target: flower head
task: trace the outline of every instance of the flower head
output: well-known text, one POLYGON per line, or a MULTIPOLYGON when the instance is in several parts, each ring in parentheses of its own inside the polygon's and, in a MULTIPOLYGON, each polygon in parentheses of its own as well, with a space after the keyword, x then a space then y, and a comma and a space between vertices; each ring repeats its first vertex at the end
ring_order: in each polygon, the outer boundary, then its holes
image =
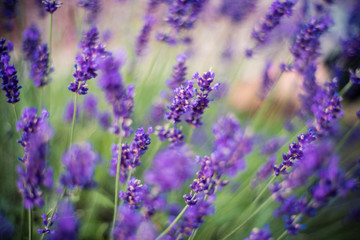
POLYGON ((45 4, 45 10, 51 14, 53 14, 57 9, 61 7, 62 3, 63 2, 59 2, 56 0, 43 0, 42 2, 44 6, 45 4))

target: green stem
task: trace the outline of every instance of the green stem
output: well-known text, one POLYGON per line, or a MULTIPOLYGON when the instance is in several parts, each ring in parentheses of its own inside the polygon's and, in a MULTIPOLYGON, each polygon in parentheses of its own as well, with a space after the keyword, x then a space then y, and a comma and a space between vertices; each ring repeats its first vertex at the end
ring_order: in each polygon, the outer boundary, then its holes
POLYGON ((279 240, 284 239, 286 237, 287 231, 286 230, 276 239, 279 240))
POLYGON ((171 224, 155 239, 158 240, 160 239, 168 233, 171 229, 180 219, 182 217, 189 206, 187 204, 182 210, 171 224))
POLYGON ((360 123, 360 119, 356 121, 352 127, 345 135, 340 141, 338 145, 337 146, 335 151, 339 151, 344 145, 349 137, 350 137, 351 133, 355 130, 360 123))
MULTIPOLYGON (((122 149, 122 145, 121 126, 122 122, 120 119, 119 124, 119 128, 120 128, 119 132, 120 132, 119 136, 118 151, 117 168, 115 182, 114 202, 114 211, 112 227, 112 232, 114 229, 117 215, 118 201, 119 183, 120 168, 121 162, 122 149)), ((129 174, 130 176, 130 173, 129 174)))
POLYGON ((343 87, 339 93, 340 96, 342 96, 350 89, 352 85, 351 81, 350 81, 344 86, 346 87, 343 87))
POLYGON ((237 227, 233 230, 221 240, 224 240, 228 238, 232 235, 237 231, 240 229, 249 221, 255 216, 266 206, 270 203, 272 199, 271 196, 268 199, 254 211, 248 218, 237 227))
POLYGON ((193 132, 194 132, 194 128, 196 128, 194 126, 190 126, 190 129, 186 138, 186 143, 190 144, 193 132))
POLYGON ((77 105, 78 94, 76 92, 75 94, 75 98, 74 105, 73 114, 72 125, 70 135, 69 147, 70 147, 73 141, 73 138, 75 126, 76 115, 77 105))
POLYGON ((30 208, 28 211, 28 220, 29 234, 29 238, 27 239, 32 240, 32 211, 30 208))
POLYGON ((194 230, 193 230, 191 235, 189 239, 187 240, 191 240, 195 239, 195 237, 198 231, 198 229, 194 230))
POLYGON ((15 117, 15 123, 18 119, 17 113, 16 109, 16 105, 14 104, 13 104, 12 103, 15 117))

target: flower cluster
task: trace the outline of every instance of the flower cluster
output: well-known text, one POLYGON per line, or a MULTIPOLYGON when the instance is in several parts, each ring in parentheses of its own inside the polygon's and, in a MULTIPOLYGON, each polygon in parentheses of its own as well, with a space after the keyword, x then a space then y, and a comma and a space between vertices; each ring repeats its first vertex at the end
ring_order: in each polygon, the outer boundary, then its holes
POLYGON ((145 19, 145 22, 140 34, 137 39, 136 44, 136 52, 137 56, 139 56, 143 55, 146 49, 149 39, 150 34, 153 26, 155 22, 155 20, 153 17, 149 16, 148 15, 145 19))
POLYGON ((99 160, 98 154, 94 151, 90 143, 86 143, 83 145, 73 145, 67 150, 63 156, 62 161, 65 167, 65 171, 62 175, 60 180, 62 185, 65 187, 72 189, 76 187, 89 188, 93 187, 95 184, 93 178, 95 170, 95 165, 99 160))
POLYGON ((186 72, 187 68, 185 64, 185 63, 187 59, 187 55, 183 54, 181 54, 176 57, 177 65, 176 64, 173 68, 173 72, 171 78, 166 81, 167 86, 171 89, 175 89, 179 87, 183 84, 185 83, 186 72))
POLYGON ((9 41, 8 41, 6 46, 6 40, 4 39, 0 39, 0 78, 2 79, 1 86, 2 84, 1 89, 5 91, 5 95, 7 98, 7 102, 15 104, 16 102, 20 101, 19 95, 20 95, 19 89, 21 89, 21 86, 18 86, 17 72, 13 64, 10 64, 10 58, 9 51, 10 53, 13 49, 13 44, 9 41))
POLYGON ((51 14, 53 14, 57 9, 61 7, 62 3, 63 2, 59 2, 56 0, 43 0, 42 2, 44 6, 45 4, 45 10, 51 14))
POLYGON ((231 19, 232 23, 239 23, 245 18, 254 10, 256 6, 257 0, 247 0, 243 1, 231 0, 222 0, 222 2, 219 10, 221 14, 222 15, 231 19))
POLYGON ((46 85, 52 79, 48 76, 54 69, 50 67, 50 63, 48 47, 47 43, 41 44, 41 36, 40 31, 37 26, 32 25, 24 31, 23 51, 26 57, 26 59, 30 65, 30 76, 34 81, 34 85, 37 87, 41 87, 46 85))
POLYGON ((350 80, 352 84, 356 85, 360 85, 360 69, 358 69, 355 71, 350 70, 350 80))
POLYGON ((127 190, 126 192, 122 191, 119 192, 119 198, 124 200, 130 207, 131 208, 137 209, 141 207, 142 202, 143 202, 148 189, 147 185, 141 184, 141 180, 134 178, 136 177, 132 177, 127 184, 127 190))
POLYGON ((23 132, 21 139, 17 141, 24 147, 24 157, 18 159, 23 163, 17 167, 18 177, 19 175, 18 187, 24 198, 24 207, 31 210, 35 205, 42 206, 44 202, 42 198, 43 191, 40 189, 43 187, 51 188, 53 184, 52 178, 53 172, 51 168, 47 167, 46 160, 48 149, 47 143, 53 135, 54 131, 46 120, 49 115, 47 111, 43 110, 40 117, 36 116, 37 112, 37 108, 25 108, 20 119, 16 124, 18 131, 22 130, 23 132))
POLYGON ((54 230, 50 230, 54 223, 57 218, 57 214, 54 214, 51 220, 51 214, 50 216, 51 211, 47 214, 42 214, 41 216, 43 220, 44 229, 38 229, 38 233, 41 234, 45 234, 49 233, 50 234, 54 234, 55 232, 54 230))
POLYGON ((253 228, 248 238, 243 239, 245 240, 271 240, 273 239, 268 225, 265 225, 263 229, 255 228, 253 228))
POLYGON ((86 17, 86 21, 90 24, 96 22, 96 21, 101 10, 101 7, 100 0, 78 0, 78 6, 79 6, 85 9, 87 15, 86 17))
POLYGON ((98 31, 96 27, 92 27, 89 31, 85 33, 81 42, 80 41, 80 46, 82 53, 76 55, 75 73, 73 74, 74 80, 68 87, 69 90, 73 92, 82 95, 86 95, 88 90, 87 85, 87 81, 97 76, 98 65, 97 61, 102 57, 108 55, 109 53, 105 51, 104 46, 98 42, 99 35, 98 31))

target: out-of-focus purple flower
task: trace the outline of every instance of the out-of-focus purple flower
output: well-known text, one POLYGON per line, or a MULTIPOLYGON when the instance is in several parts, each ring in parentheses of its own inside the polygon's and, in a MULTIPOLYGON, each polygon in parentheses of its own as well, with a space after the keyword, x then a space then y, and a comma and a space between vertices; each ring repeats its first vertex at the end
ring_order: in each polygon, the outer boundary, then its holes
POLYGON ((113 238, 116 240, 136 239, 136 232, 138 228, 142 221, 142 217, 140 213, 137 211, 128 207, 129 206, 122 205, 119 209, 114 229, 112 233, 113 238))
POLYGON ((40 87, 45 86, 49 81, 50 83, 51 79, 48 74, 54 70, 53 69, 49 67, 50 63, 48 47, 47 44, 43 44, 34 52, 33 56, 33 60, 31 61, 31 65, 30 78, 34 79, 34 84, 36 87, 40 87))
POLYGON ((16 123, 17 131, 24 130, 21 139, 17 141, 24 147, 24 157, 19 159, 22 163, 22 165, 17 166, 17 170, 19 178, 17 185, 24 198, 24 207, 31 210, 35 205, 42 206, 44 202, 42 198, 42 187, 51 188, 53 184, 52 178, 53 172, 51 168, 46 165, 46 157, 48 153, 48 148, 47 143, 53 135, 54 131, 46 120, 50 114, 44 109, 40 117, 36 117, 37 110, 36 108, 25 108, 19 121, 16 123))
POLYGON ((337 88, 338 86, 337 79, 333 79, 331 82, 327 83, 324 89, 319 89, 314 99, 314 103, 311 109, 315 117, 314 124, 316 128, 319 135, 325 135, 331 131, 332 126, 332 122, 339 118, 343 115, 342 107, 341 103, 342 97, 338 95, 337 88))
POLYGON ((271 174, 273 171, 273 167, 276 162, 276 157, 274 156, 270 156, 266 163, 259 167, 259 169, 256 174, 256 176, 253 182, 253 185, 255 185, 259 182, 266 180, 271 174))
POLYGON ((303 157, 304 151, 306 147, 314 141, 316 140, 316 130, 309 128, 308 132, 297 136, 298 142, 298 143, 292 142, 289 146, 289 151, 287 154, 283 153, 283 161, 278 168, 275 164, 274 167, 274 173, 277 177, 280 174, 287 174, 289 173, 285 170, 288 168, 294 165, 295 162, 301 160, 303 157))
POLYGON ((359 109, 356 113, 356 114, 359 120, 360 118, 360 111, 359 109))
POLYGON ((239 170, 243 170, 245 168, 245 164, 244 157, 251 152, 253 143, 251 138, 247 137, 244 132, 240 127, 238 122, 233 115, 229 115, 229 116, 221 118, 213 125, 213 133, 215 137, 215 141, 214 143, 215 149, 212 155, 212 157, 218 169, 218 175, 225 173, 233 175, 239 170))
POLYGON ((41 43, 41 34, 39 28, 35 25, 31 25, 30 27, 24 30, 23 35, 24 40, 23 41, 22 46, 22 50, 25 56, 25 59, 29 61, 30 61, 34 58, 34 54, 40 45, 41 43))
POLYGON ((342 42, 342 46, 343 52, 346 57, 350 57, 359 56, 360 54, 360 33, 356 34, 358 35, 350 36, 347 40, 343 41, 342 42))
POLYGON ((65 239, 70 240, 74 240, 78 239, 79 223, 78 217, 75 214, 71 202, 67 202, 63 201, 59 204, 58 216, 55 222, 55 226, 53 234, 48 235, 49 240, 63 240, 65 239))
POLYGON ((293 65, 297 71, 302 72, 306 69, 308 65, 313 64, 319 55, 320 42, 319 40, 320 36, 324 34, 328 30, 329 26, 332 22, 329 17, 319 18, 319 19, 312 17, 308 23, 303 25, 301 29, 297 35, 293 45, 290 49, 290 51, 294 57, 293 65))
POLYGON ((0 11, 1 9, 2 19, 5 19, 4 25, 0 27, 2 28, 6 31, 12 31, 13 27, 13 21, 16 16, 16 11, 18 0, 5 0, 1 2, 0 11))
POLYGON ((301 117, 304 118, 309 117, 307 116, 312 116, 311 108, 315 101, 314 98, 319 90, 320 88, 316 82, 315 71, 316 73, 316 68, 315 64, 308 64, 310 65, 306 66, 302 73, 303 77, 303 91, 299 95, 301 102, 301 107, 299 111, 301 117))
POLYGON ((96 96, 91 94, 88 94, 84 99, 84 111, 87 117, 91 119, 92 118, 96 118, 98 113, 97 104, 98 106, 98 100, 96 96))
POLYGON ((187 55, 183 54, 181 54, 176 57, 177 64, 173 67, 173 72, 171 78, 166 81, 167 86, 171 89, 175 89, 185 83, 186 72, 187 68, 185 65, 185 63, 187 59, 187 55))
POLYGON ((50 210, 49 214, 42 214, 41 216, 43 220, 44 229, 38 229, 38 233, 41 234, 45 234, 49 233, 50 234, 54 234, 55 232, 55 230, 50 230, 54 223, 57 218, 57 214, 55 212, 52 218, 51 220, 50 210), (49 225, 49 223, 50 219, 51 221, 49 225))
POLYGON ((14 237, 15 228, 14 226, 2 212, 0 212, 0 236, 4 238, 5 239, 13 239, 14 237))
POLYGON ((356 69, 356 71, 354 71, 350 70, 350 80, 352 84, 356 85, 360 85, 360 69, 356 69))
POLYGON ((151 240, 156 239, 156 231, 153 225, 150 221, 143 221, 139 226, 137 231, 136 234, 136 239, 151 240))
POLYGON ((255 9, 257 2, 257 0, 246 0, 242 1, 234 0, 222 0, 222 3, 220 7, 220 14, 224 16, 230 18, 232 22, 236 24, 241 22, 244 19, 255 9))
POLYGON ((213 203, 215 199, 213 194, 207 201, 202 198, 199 201, 196 205, 192 205, 188 207, 187 211, 185 212, 184 217, 181 223, 180 224, 180 234, 183 234, 189 237, 194 229, 198 229, 203 222, 205 217, 214 213, 214 208, 212 203, 213 203))
POLYGON ((144 25, 139 36, 137 37, 136 46, 136 52, 137 56, 141 56, 145 54, 145 50, 146 50, 148 44, 151 31, 153 26, 155 22, 155 18, 150 16, 146 16, 145 18, 144 25))
POLYGON ((147 170, 145 174, 145 179, 147 183, 152 184, 160 188, 160 191, 165 191, 176 190, 180 188, 183 184, 186 181, 193 175, 194 171, 192 170, 194 167, 194 163, 192 163, 192 159, 188 148, 184 146, 182 147, 172 147, 160 152, 154 157, 153 162, 151 169, 147 170))
POLYGON ((264 155, 269 155, 277 152, 281 146, 285 144, 286 143, 286 139, 285 138, 275 137, 271 139, 270 139, 263 144, 260 148, 261 153, 264 155))
POLYGON ((62 158, 63 163, 65 168, 65 172, 62 175, 60 180, 62 185, 65 187, 72 189, 76 187, 89 188, 94 187, 95 183, 93 179, 94 174, 95 170, 95 164, 99 161, 99 157, 97 153, 93 149, 91 143, 86 143, 82 145, 72 145, 64 154, 62 158))
POLYGON ((195 90, 195 94, 194 98, 191 102, 191 116, 187 119, 186 120, 189 124, 195 126, 193 127, 198 127, 202 125, 202 123, 201 118, 205 110, 209 105, 209 104, 212 99, 209 98, 209 95, 213 90, 218 88, 220 84, 219 83, 213 84, 215 85, 211 87, 212 82, 213 83, 215 75, 213 72, 209 71, 205 73, 200 77, 198 73, 195 73, 193 77, 199 87, 199 91, 195 90))
POLYGON ((79 6, 85 9, 86 13, 86 22, 90 24, 95 23, 101 10, 101 0, 79 0, 78 3, 79 6))
POLYGON ((264 99, 273 86, 274 82, 275 79, 272 79, 270 76, 269 71, 272 65, 273 64, 269 61, 268 61, 265 66, 265 68, 263 72, 262 85, 260 91, 260 98, 263 99, 264 99))
POLYGON ((59 2, 56 0, 43 0, 42 2, 44 6, 45 4, 45 10, 51 14, 53 14, 57 9, 61 7, 62 3, 63 2, 59 2))
POLYGON ((183 139, 184 139, 184 135, 182 133, 182 129, 181 125, 178 129, 176 126, 169 128, 169 125, 164 126, 166 127, 161 126, 157 126, 156 129, 155 134, 158 135, 160 141, 164 141, 168 140, 171 144, 173 146, 180 146, 184 144, 183 139))
POLYGON ((6 40, 4 39, 0 39, 0 77, 2 80, 1 85, 2 83, 1 89, 5 91, 5 95, 7 98, 7 102, 15 104, 16 102, 20 101, 19 95, 20 95, 19 89, 21 89, 21 86, 18 86, 17 72, 13 64, 10 64, 10 57, 9 53, 13 50, 13 44, 9 41, 5 44, 6 40))
POLYGON ((141 184, 141 180, 134 178, 136 177, 132 177, 127 184, 127 190, 126 192, 122 191, 119 192, 119 198, 124 200, 128 205, 131 208, 137 209, 141 207, 143 201, 148 190, 148 188, 146 184, 141 184))
POLYGON ((305 226, 297 222, 300 220, 296 218, 296 215, 291 215, 293 216, 286 216, 284 217, 285 229, 286 229, 288 234, 291 235, 297 235, 300 230, 305 228, 305 226), (295 221, 296 220, 298 221, 295 221))
POLYGON ((69 90, 73 92, 82 95, 86 95, 88 90, 87 85, 87 81, 97 76, 98 64, 98 60, 102 57, 110 55, 105 50, 102 44, 98 43, 99 35, 98 31, 96 27, 92 27, 89 31, 85 32, 83 37, 80 43, 80 47, 82 52, 81 54, 77 54, 75 61, 76 61, 75 68, 75 73, 73 74, 74 80, 68 87, 69 90))
POLYGON ((105 130, 108 130, 111 126, 111 114, 108 112, 103 112, 105 113, 100 113, 99 116, 99 123, 101 127, 105 130))
POLYGON ((262 228, 264 229, 254 228, 253 228, 248 238, 243 239, 246 240, 271 240, 273 239, 268 225, 266 225, 262 228))
POLYGON ((153 104, 150 110, 149 116, 150 122, 152 125, 156 125, 161 124, 162 120, 163 121, 166 110, 165 104, 163 102, 159 101, 154 103, 153 104))
POLYGON ((156 36, 156 40, 167 43, 168 44, 171 46, 172 46, 176 45, 178 41, 177 40, 175 37, 171 36, 168 34, 161 33, 157 33, 156 36))
MULTIPOLYGON (((73 118, 74 108, 74 102, 72 99, 66 106, 64 112, 64 121, 68 123, 71 123, 73 118)), ((79 116, 81 110, 79 104, 76 109, 75 121, 76 120, 77 120, 79 116)))
POLYGON ((268 40, 269 36, 269 35, 274 28, 279 25, 281 20, 285 15, 287 16, 291 16, 292 12, 292 8, 293 8, 297 1, 298 0, 287 0, 283 2, 278 0, 275 0, 269 8, 267 13, 265 17, 262 21, 260 25, 253 30, 251 35, 254 40, 256 41, 256 45, 259 46, 263 44, 268 40))

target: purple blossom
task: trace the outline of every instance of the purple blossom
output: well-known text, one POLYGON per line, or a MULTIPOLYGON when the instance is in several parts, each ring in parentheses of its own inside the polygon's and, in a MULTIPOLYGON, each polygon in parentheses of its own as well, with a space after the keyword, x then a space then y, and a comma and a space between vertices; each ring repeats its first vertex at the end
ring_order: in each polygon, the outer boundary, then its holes
POLYGON ((105 113, 100 113, 98 117, 99 123, 101 127, 105 130, 108 130, 111 126, 111 116, 110 112, 103 112, 105 113))
MULTIPOLYGON (((73 118, 74 110, 74 101, 72 100, 70 101, 69 101, 65 108, 64 113, 64 121, 68 123, 71 123, 73 118)), ((80 106, 77 106, 76 111, 75 121, 76 120, 78 120, 80 112, 80 106)))
POLYGON ((51 215, 49 214, 51 211, 47 214, 42 214, 41 216, 43 220, 44 229, 38 229, 38 233, 41 234, 45 234, 49 233, 50 234, 54 234, 55 232, 55 230, 50 230, 50 229, 54 223, 57 218, 57 214, 54 214, 52 220, 51 219, 51 215), (49 221, 51 220, 51 222, 49 225, 49 221))
POLYGON ((30 27, 24 30, 23 35, 24 40, 23 41, 22 46, 22 50, 25 56, 25 59, 28 61, 32 61, 33 57, 34 59, 34 54, 37 50, 41 43, 41 34, 39 28, 35 25, 31 25, 30 27))
POLYGON ((136 46, 136 52, 137 56, 140 56, 144 55, 146 49, 148 44, 151 31, 153 26, 155 22, 155 18, 150 16, 146 16, 144 23, 144 25, 139 36, 137 37, 136 46))
POLYGON ((275 137, 271 139, 270 139, 263 144, 260 148, 261 153, 264 155, 269 155, 277 152, 280 148, 281 147, 286 143, 286 139, 285 138, 275 137))
POLYGON ((62 3, 63 2, 59 2, 56 0, 43 0, 42 2, 44 6, 45 4, 45 10, 51 14, 53 14, 57 9, 61 7, 62 3))
POLYGON ((17 141, 24 147, 24 157, 19 159, 23 164, 17 166, 17 170, 19 178, 17 185, 24 199, 24 207, 31 210, 36 205, 41 207, 44 202, 42 198, 43 190, 42 192, 42 187, 51 188, 53 183, 52 178, 53 172, 51 168, 46 165, 46 157, 48 154, 48 146, 47 144, 51 137, 53 136, 54 132, 50 125, 46 120, 50 114, 44 109, 40 117, 36 117, 37 109, 35 108, 25 108, 19 121, 16 123, 17 131, 24 130, 21 139, 17 141))
POLYGON ((239 23, 243 20, 255 9, 257 2, 257 0, 246 0, 242 1, 234 0, 222 0, 222 3, 220 7, 220 14, 231 19, 232 23, 236 23, 235 24, 239 23))
POLYGON ((260 95, 261 99, 264 99, 273 86, 275 79, 272 79, 270 76, 269 72, 272 65, 273 64, 269 61, 268 61, 265 66, 265 68, 263 72, 262 84, 260 92, 260 95))
POLYGON ((356 114, 359 120, 360 118, 360 111, 359 109, 356 113, 356 114))
POLYGON ((2 17, 1 17, 4 21, 4 25, 0 27, 3 27, 5 31, 9 31, 10 32, 13 28, 13 22, 16 16, 17 10, 17 6, 18 0, 5 0, 1 2, 2 4, 1 9, 0 7, 2 17))
POLYGON ((15 104, 16 102, 20 101, 19 95, 20 95, 19 89, 21 89, 21 86, 18 86, 17 72, 13 64, 10 64, 10 57, 9 53, 13 50, 13 45, 9 40, 5 46, 6 39, 0 39, 0 77, 2 80, 1 85, 2 83, 1 89, 5 91, 5 95, 7 98, 7 102, 15 104))
POLYGON ((142 221, 142 217, 140 213, 137 211, 128 207, 129 206, 122 205, 119 209, 114 229, 112 233, 113 238, 116 240, 136 239, 136 232, 138 228, 142 221))
POLYGON ((85 33, 80 43, 80 47, 83 53, 77 55, 75 61, 76 61, 75 68, 75 73, 73 74, 74 80, 68 87, 69 90, 75 93, 82 95, 86 95, 88 90, 87 85, 87 81, 97 76, 98 65, 97 62, 99 58, 109 55, 109 53, 105 51, 103 44, 98 43, 99 35, 98 31, 96 27, 92 27, 89 31, 85 33))
POLYGON ((149 115, 150 123, 154 125, 161 124, 161 123, 164 118, 164 117, 166 110, 165 104, 162 102, 159 101, 154 103, 153 104, 150 111, 149 115))
POLYGON ((49 76, 49 72, 53 72, 53 68, 50 68, 50 64, 49 53, 47 44, 42 44, 42 45, 38 47, 38 49, 34 52, 32 62, 31 60, 31 65, 30 78, 34 79, 34 84, 36 87, 40 87, 45 86, 49 81, 50 83, 51 79, 49 76))
POLYGON ((293 216, 285 216, 284 219, 285 225, 285 229, 286 229, 288 234, 291 235, 297 235, 300 230, 305 228, 305 226, 300 224, 294 220, 296 220, 296 215, 291 215, 293 216))
POLYGON ((187 59, 187 55, 183 54, 181 54, 176 57, 177 64, 173 67, 173 72, 171 78, 166 81, 167 86, 171 89, 175 89, 185 83, 186 72, 187 68, 185 65, 185 63, 187 59))
POLYGON ((157 33, 156 36, 156 40, 159 41, 164 42, 170 45, 171 46, 173 46, 177 44, 177 42, 178 42, 176 38, 168 34, 161 33, 157 33))
POLYGON ((71 203, 72 202, 68 202, 62 201, 59 205, 58 216, 55 222, 55 224, 54 233, 49 235, 49 240, 62 240, 60 239, 74 240, 78 239, 78 234, 80 226, 79 225, 79 221, 77 216, 75 215, 73 207, 71 203))
POLYGON ((173 146, 180 146, 184 144, 183 139, 184 139, 184 135, 182 133, 182 128, 181 126, 178 128, 175 126, 171 128, 170 127, 169 125, 165 125, 165 127, 161 126, 157 126, 156 129, 155 134, 158 135, 160 141, 164 141, 168 140, 171 144, 173 146))
POLYGON ((98 108, 97 110, 98 101, 97 97, 95 95, 89 94, 84 99, 84 111, 87 117, 87 118, 91 119, 92 118, 96 118, 98 114, 98 108))
POLYGON ((299 72, 303 72, 309 64, 314 64, 316 59, 319 55, 320 42, 319 40, 320 36, 324 34, 328 29, 331 23, 331 19, 327 17, 318 19, 313 17, 309 21, 308 23, 303 25, 301 29, 297 35, 293 45, 290 49, 290 51, 294 57, 294 66, 299 72))
POLYGON ((283 2, 279 1, 280 0, 275 0, 270 7, 269 6, 268 12, 265 17, 262 21, 259 27, 255 28, 252 32, 251 37, 256 41, 256 45, 258 46, 262 45, 268 40, 269 36, 269 35, 274 28, 280 24, 281 19, 285 16, 291 16, 292 12, 292 8, 293 8, 297 1, 295 0, 287 0, 283 2))
POLYGON ((243 239, 245 240, 271 240, 273 239, 269 228, 269 225, 266 225, 262 228, 264 229, 254 228, 253 228, 248 238, 243 239))
POLYGON ((95 164, 99 161, 99 157, 97 153, 93 149, 90 143, 86 143, 82 145, 73 145, 63 154, 62 161, 65 167, 65 171, 62 175, 60 180, 62 185, 65 187, 72 189, 76 187, 89 188, 94 187, 95 183, 93 179, 94 174, 95 170, 95 164))
POLYGON ((314 64, 310 64, 302 71, 303 77, 303 90, 299 97, 300 97, 301 103, 300 116, 304 118, 312 115, 311 108, 315 101, 314 97, 315 97, 320 88, 316 82, 315 71, 316 73, 316 67, 314 64))
POLYGON ((85 9, 86 13, 86 22, 90 24, 95 23, 101 10, 101 0, 78 0, 78 4, 80 8, 81 7, 85 9))
POLYGON ((193 175, 194 171, 192 170, 194 167, 189 149, 184 146, 182 147, 174 147, 168 148, 163 151, 159 152, 154 158, 152 163, 152 167, 146 171, 145 175, 145 179, 149 184, 153 184, 161 189, 160 191, 178 190, 183 184, 186 181, 193 175))
POLYGON ((1 225, 0 232, 0 236, 1 236, 5 239, 10 239, 14 237, 15 228, 11 221, 4 215, 2 211, 0 211, 0 227, 1 225))
POLYGON ((273 167, 276 162, 276 157, 274 156, 270 156, 266 163, 259 167, 258 171, 257 171, 255 179, 253 183, 253 184, 257 184, 260 180, 260 182, 265 180, 270 176, 273 171, 273 167))
POLYGON ((127 190, 126 192, 122 191, 119 192, 119 198, 124 200, 130 207, 136 209, 140 208, 143 202, 148 189, 147 185, 141 184, 141 180, 134 178, 136 177, 132 177, 127 184, 127 190))
POLYGON ((352 84, 356 85, 360 85, 360 69, 356 69, 356 71, 351 71, 353 70, 348 71, 350 72, 350 80, 352 84))

